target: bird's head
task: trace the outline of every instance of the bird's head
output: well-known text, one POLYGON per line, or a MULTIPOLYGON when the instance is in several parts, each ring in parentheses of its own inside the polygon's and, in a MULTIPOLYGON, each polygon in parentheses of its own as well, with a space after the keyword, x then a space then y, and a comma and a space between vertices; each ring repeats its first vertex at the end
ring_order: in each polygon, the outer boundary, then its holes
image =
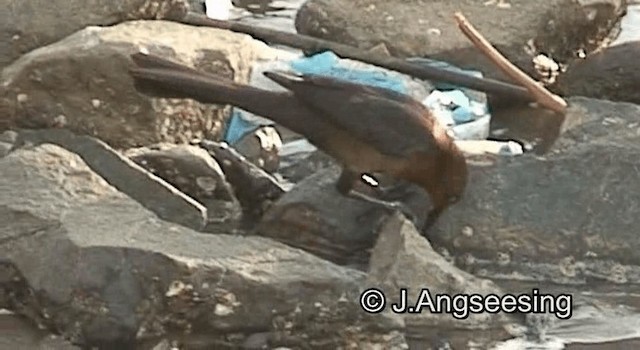
POLYGON ((435 171, 438 173, 437 180, 424 184, 430 195, 432 200, 433 206, 427 217, 424 230, 428 230, 432 226, 445 209, 461 200, 466 188, 468 175, 466 160, 462 152, 458 149, 454 147, 453 151, 443 154, 444 160, 437 164, 441 166, 435 171))

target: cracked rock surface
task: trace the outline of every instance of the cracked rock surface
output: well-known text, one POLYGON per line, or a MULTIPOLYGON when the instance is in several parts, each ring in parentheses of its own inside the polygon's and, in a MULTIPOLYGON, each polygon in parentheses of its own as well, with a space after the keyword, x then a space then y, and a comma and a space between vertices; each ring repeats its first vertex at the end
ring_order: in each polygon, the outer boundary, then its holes
POLYGON ((361 272, 339 267, 296 249, 262 238, 199 234, 189 229, 162 221, 142 206, 116 190, 84 164, 81 158, 56 145, 43 144, 34 147, 15 150, 0 160, 0 222, 5 223, 0 234, 0 253, 4 262, 19 271, 30 293, 14 294, 8 302, 33 311, 32 317, 76 343, 104 346, 124 346, 138 339, 160 335, 171 330, 217 332, 246 329, 270 330, 273 317, 299 309, 299 320, 311 315, 316 303, 332 305, 345 294, 353 293, 364 276, 361 272))

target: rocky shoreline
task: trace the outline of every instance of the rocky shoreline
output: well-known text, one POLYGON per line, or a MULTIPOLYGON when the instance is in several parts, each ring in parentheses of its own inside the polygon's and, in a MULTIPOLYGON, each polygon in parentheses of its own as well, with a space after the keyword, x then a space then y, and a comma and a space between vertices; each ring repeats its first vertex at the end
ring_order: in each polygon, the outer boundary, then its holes
MULTIPOLYGON (((640 223, 637 215, 640 112, 634 56, 637 41, 594 53, 606 43, 627 5, 625 1, 550 1, 545 4, 521 1, 469 4, 465 1, 392 3, 377 1, 308 0, 298 13, 296 25, 298 32, 368 49, 378 46, 399 57, 430 56, 504 80, 494 67, 483 61, 455 27, 449 13, 458 7, 519 67, 540 79, 531 58, 546 53, 569 67, 551 87, 565 96, 571 107, 565 116, 548 115, 531 106, 509 106, 494 99, 494 130, 506 128, 501 138, 545 144, 538 150, 514 158, 485 153, 467 156, 472 178, 464 200, 447 210, 434 228, 432 243, 424 239, 413 222, 359 201, 344 198, 335 190, 336 164, 320 152, 289 160, 287 171, 273 171, 246 148, 235 149, 220 141, 230 116, 230 106, 200 104, 191 100, 154 99, 137 93, 129 76, 130 55, 142 49, 247 84, 255 63, 276 60, 280 51, 245 34, 172 22, 190 9, 187 0, 96 1, 90 9, 81 2, 0 0, 0 7, 11 9, 11 18, 0 29, 0 121, 0 307, 29 322, 5 323, 14 335, 5 340, 10 348, 187 349, 389 349, 467 347, 470 341, 486 346, 505 339, 531 337, 531 320, 520 314, 475 314, 462 321, 445 314, 367 314, 358 306, 360 293, 371 286, 394 295, 401 288, 451 294, 503 294, 516 292, 507 281, 586 288, 603 283, 625 288, 640 283, 640 256, 635 232, 640 223), (19 328, 43 329, 50 336, 23 336, 19 328), (587 59, 574 64, 575 51, 587 52, 587 59)), ((428 196, 411 186, 401 186, 394 195, 417 213, 427 212, 428 196)))

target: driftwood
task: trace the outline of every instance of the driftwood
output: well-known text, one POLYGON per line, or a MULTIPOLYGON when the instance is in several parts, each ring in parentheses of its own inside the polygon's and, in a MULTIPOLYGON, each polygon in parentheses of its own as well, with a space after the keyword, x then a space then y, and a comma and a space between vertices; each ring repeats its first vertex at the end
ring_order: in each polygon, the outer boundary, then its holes
POLYGON ((341 57, 360 61, 409 75, 421 79, 448 83, 496 95, 506 95, 526 101, 533 101, 532 97, 526 88, 497 80, 485 78, 480 78, 440 68, 424 66, 399 58, 386 56, 370 52, 347 45, 332 42, 302 35, 248 25, 236 22, 211 19, 203 15, 189 13, 184 17, 176 20, 185 24, 218 28, 247 34, 257 39, 276 44, 284 45, 307 51, 318 52, 329 50, 341 57))
POLYGON ((554 111, 561 113, 565 113, 568 104, 560 97, 550 92, 510 62, 493 47, 467 20, 462 14, 458 12, 454 16, 458 26, 465 36, 491 61, 508 76, 520 85, 526 88, 534 99, 541 105, 554 111))

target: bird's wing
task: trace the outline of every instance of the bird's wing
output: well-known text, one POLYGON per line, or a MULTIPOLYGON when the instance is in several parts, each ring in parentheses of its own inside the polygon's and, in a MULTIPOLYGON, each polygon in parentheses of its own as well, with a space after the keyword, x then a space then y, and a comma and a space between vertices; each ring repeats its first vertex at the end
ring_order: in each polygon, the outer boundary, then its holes
POLYGON ((311 107, 322 112, 322 117, 326 118, 355 137, 372 145, 382 153, 394 156, 405 157, 416 151, 429 153, 437 150, 437 138, 447 137, 444 128, 436 122, 424 105, 408 96, 385 89, 367 86, 336 79, 314 75, 297 76, 279 72, 265 72, 266 76, 291 91, 302 101, 311 107))

